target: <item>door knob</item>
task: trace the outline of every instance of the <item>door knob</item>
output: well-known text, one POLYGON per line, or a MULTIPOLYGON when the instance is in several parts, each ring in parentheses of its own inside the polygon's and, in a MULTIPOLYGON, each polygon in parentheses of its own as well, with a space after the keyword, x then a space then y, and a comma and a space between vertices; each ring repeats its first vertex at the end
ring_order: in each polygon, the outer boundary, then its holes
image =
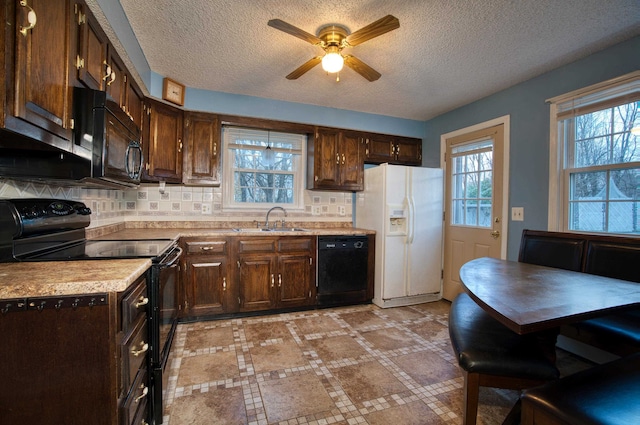
POLYGON ((500 231, 496 230, 491 232, 491 236, 495 239, 498 239, 496 238, 500 237, 500 231))

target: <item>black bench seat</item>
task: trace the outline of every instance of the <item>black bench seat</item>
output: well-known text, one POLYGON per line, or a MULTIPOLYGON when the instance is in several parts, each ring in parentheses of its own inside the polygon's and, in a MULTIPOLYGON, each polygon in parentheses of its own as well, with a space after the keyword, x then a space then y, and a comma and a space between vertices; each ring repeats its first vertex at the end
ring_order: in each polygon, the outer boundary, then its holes
MULTIPOLYGON (((518 261, 593 274, 640 283, 640 238, 608 235, 596 235, 577 233, 540 231, 525 229, 522 236, 518 261)), ((561 327, 561 334, 565 336, 620 356, 625 356, 640 351, 640 308, 635 308, 588 320, 578 322, 561 327)))
POLYGON ((640 353, 588 369, 536 388, 525 390, 521 396, 522 406, 522 425, 623 425, 640 424, 640 353))

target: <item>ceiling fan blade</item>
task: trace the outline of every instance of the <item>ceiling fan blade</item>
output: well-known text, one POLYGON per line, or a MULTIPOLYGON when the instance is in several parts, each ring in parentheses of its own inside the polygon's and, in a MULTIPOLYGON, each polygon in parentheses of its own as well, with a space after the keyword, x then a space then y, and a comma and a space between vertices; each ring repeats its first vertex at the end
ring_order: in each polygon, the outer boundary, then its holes
POLYGON ((350 46, 354 46, 393 30, 399 28, 400 24, 398 19, 392 15, 388 15, 362 28, 349 35, 346 39, 350 46))
POLYGON ((349 67, 371 82, 378 80, 381 76, 381 74, 359 59, 350 55, 346 55, 348 56, 344 56, 344 63, 349 67))
POLYGON ((322 56, 316 56, 308 61, 286 76, 287 79, 292 80, 296 79, 303 75, 322 61, 322 56))
POLYGON ((279 19, 273 19, 268 21, 268 25, 274 28, 299 38, 312 44, 319 44, 323 41, 321 39, 303 30, 283 21, 279 19))

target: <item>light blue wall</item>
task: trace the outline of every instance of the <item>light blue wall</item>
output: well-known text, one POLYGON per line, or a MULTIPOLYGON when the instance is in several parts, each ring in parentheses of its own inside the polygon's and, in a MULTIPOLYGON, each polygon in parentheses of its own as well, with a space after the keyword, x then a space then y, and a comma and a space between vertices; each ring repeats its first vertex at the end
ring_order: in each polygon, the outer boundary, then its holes
MULTIPOLYGON (((276 120, 366 131, 421 138, 424 134, 424 121, 411 120, 334 108, 268 99, 250 96, 187 88, 185 96, 185 109, 276 120)), ((155 97, 161 98, 162 92, 162 76, 152 72, 151 87, 150 94, 155 97)))
POLYGON ((423 150, 426 166, 439 167, 440 149, 440 135, 506 115, 510 115, 510 181, 509 206, 523 206, 525 211, 523 222, 509 222, 508 249, 508 259, 517 260, 522 229, 547 230, 549 167, 549 106, 544 100, 640 69, 640 36, 582 59, 440 116, 426 122, 423 150))
POLYGON ((120 1, 108 0, 95 0, 103 12, 118 39, 125 49, 130 60, 131 60, 147 88, 150 87, 151 77, 151 69, 132 29, 121 5, 120 1))

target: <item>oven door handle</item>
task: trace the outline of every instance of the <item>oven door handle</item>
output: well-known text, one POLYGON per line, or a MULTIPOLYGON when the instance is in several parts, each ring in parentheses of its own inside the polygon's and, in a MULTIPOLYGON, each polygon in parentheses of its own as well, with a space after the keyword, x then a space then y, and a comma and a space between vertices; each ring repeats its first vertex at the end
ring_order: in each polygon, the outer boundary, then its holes
POLYGON ((183 252, 183 250, 181 247, 177 247, 175 251, 175 254, 172 259, 169 260, 165 262, 160 263, 159 266, 161 269, 173 267, 177 262, 181 256, 183 252))

